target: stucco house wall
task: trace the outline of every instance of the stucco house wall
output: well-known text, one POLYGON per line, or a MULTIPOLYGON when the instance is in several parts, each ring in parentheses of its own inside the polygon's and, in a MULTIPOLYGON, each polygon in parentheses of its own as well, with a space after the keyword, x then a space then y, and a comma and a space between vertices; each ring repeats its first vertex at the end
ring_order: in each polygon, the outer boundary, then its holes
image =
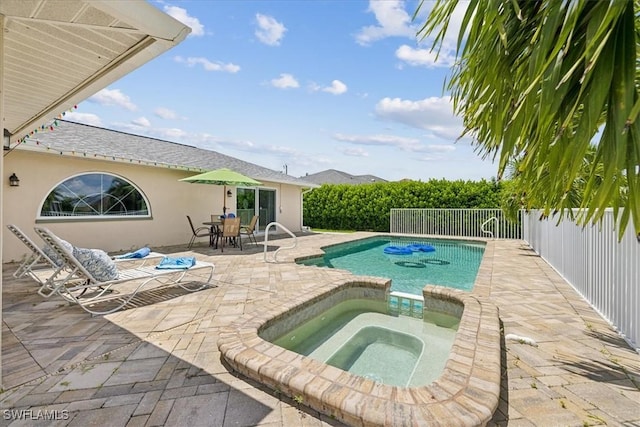
MULTIPOLYGON (((71 156, 58 154, 53 151, 45 152, 14 150, 4 158, 5 167, 3 180, 4 192, 3 214, 5 224, 15 224, 30 236, 37 244, 41 244, 33 230, 34 225, 44 226, 76 246, 103 249, 109 252, 136 249, 144 245, 155 247, 186 243, 192 235, 185 215, 190 215, 196 227, 210 219, 211 214, 222 214, 223 186, 185 183, 177 181, 196 172, 141 164, 134 162, 110 161, 81 155, 71 156), (115 218, 111 219, 36 219, 45 197, 60 183, 71 176, 89 172, 99 172, 115 174, 131 182, 146 196, 152 216, 148 219, 115 218), (14 172, 20 179, 19 187, 9 187, 8 178, 14 172)), ((292 231, 300 231, 302 223, 301 198, 303 187, 261 180, 266 188, 276 189, 276 220, 292 231)), ((3 262, 18 261, 29 251, 6 227, 3 231, 3 262)), ((233 196, 227 199, 227 206, 235 206, 236 189, 228 186, 233 196)))

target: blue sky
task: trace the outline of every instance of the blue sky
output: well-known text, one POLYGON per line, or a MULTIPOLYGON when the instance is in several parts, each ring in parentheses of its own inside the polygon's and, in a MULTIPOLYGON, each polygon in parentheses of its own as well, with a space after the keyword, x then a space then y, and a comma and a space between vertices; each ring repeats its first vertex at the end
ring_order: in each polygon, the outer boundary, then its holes
MULTIPOLYGON (((415 33, 433 3, 428 3, 422 17, 413 22, 411 18, 418 3, 412 0, 316 0, 247 1, 243 0, 198 0, 194 1, 150 1, 157 7, 192 28, 192 32, 185 41, 81 103, 66 119, 210 149, 295 176, 336 169, 353 174, 372 174, 388 180, 408 178, 425 181, 432 178, 476 180, 496 176, 496 166, 475 153, 469 139, 456 140, 462 129, 462 120, 453 115, 451 102, 443 85, 454 59, 453 49, 457 32, 448 38, 437 62, 428 41, 418 42, 415 33)), ((459 22, 463 10, 455 16, 459 22)))

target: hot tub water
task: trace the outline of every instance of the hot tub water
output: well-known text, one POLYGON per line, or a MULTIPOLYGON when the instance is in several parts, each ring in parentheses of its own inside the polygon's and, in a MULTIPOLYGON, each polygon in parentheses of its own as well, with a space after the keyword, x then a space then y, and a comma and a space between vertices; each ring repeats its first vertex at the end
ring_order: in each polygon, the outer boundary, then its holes
POLYGON ((402 316, 393 316, 388 314, 385 302, 356 299, 352 299, 341 302, 292 330, 283 334, 272 342, 277 345, 353 373, 385 384, 409 387, 429 384, 440 376, 448 358, 457 328, 457 321, 449 327, 438 326, 430 321, 402 316))

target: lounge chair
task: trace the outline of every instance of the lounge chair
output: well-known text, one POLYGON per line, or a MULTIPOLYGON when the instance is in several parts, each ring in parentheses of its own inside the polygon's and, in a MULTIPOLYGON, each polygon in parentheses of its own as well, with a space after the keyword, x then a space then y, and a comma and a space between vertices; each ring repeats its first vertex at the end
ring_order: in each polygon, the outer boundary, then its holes
POLYGON ((30 252, 14 273, 12 277, 20 278, 28 275, 40 284, 41 286, 45 284, 47 278, 60 266, 23 232, 16 225, 8 224, 7 227, 13 234, 29 248, 30 252))
POLYGON ((127 269, 118 269, 118 263, 113 262, 104 251, 75 248, 70 250, 62 244, 62 240, 45 228, 35 227, 36 233, 65 261, 66 269, 58 267, 39 292, 43 296, 47 297, 52 294, 56 294, 71 303, 77 304, 86 311, 94 315, 108 314, 119 310, 131 301, 141 289, 151 282, 156 282, 164 286, 170 286, 177 285, 187 291, 197 291, 209 286, 215 268, 213 264, 194 260, 194 264, 184 269, 159 269, 154 265, 145 265, 127 269), (132 290, 125 294, 115 296, 111 294, 122 284, 138 280, 139 284, 131 284, 132 290), (184 280, 187 275, 197 276, 201 283, 195 288, 184 286, 184 280), (99 306, 107 300, 116 306, 105 310, 99 306), (79 259, 87 258, 84 264, 79 259))
MULTIPOLYGON (((66 268, 66 264, 46 242, 42 248, 27 236, 20 228, 13 224, 10 224, 6 227, 31 251, 22 262, 13 274, 13 277, 18 278, 29 276, 41 286, 45 286, 48 279, 61 267, 62 269, 66 268)), ((162 258, 164 254, 154 252, 150 252, 143 258, 114 258, 114 261, 120 263, 129 263, 126 265, 133 265, 140 266, 154 258, 162 258)), ((50 291, 40 289, 41 295, 47 297, 51 295, 50 291)), ((72 245, 61 239, 64 245, 72 249, 72 245)))
POLYGON ((254 244, 257 245, 257 242, 255 236, 255 228, 259 217, 258 215, 254 215, 248 225, 242 226, 240 228, 240 235, 246 235, 251 243, 252 239, 254 244))

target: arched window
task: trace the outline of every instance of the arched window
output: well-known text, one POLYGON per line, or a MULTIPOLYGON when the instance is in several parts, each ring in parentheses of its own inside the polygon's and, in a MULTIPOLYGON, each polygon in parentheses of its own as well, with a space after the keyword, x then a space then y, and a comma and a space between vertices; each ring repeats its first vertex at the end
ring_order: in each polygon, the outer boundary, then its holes
POLYGON ((53 189, 44 200, 40 213, 40 218, 85 218, 89 219, 123 217, 150 217, 149 205, 142 193, 130 182, 120 177, 105 173, 87 173, 68 178, 53 189))

